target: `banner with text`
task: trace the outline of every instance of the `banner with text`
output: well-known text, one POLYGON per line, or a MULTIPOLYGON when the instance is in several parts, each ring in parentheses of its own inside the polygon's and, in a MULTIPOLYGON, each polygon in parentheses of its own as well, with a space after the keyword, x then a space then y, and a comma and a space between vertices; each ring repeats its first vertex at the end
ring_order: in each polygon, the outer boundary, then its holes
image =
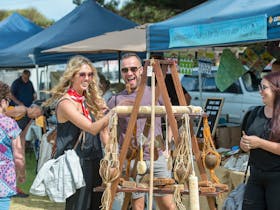
POLYGON ((246 18, 235 19, 233 20, 221 21, 214 23, 204 24, 191 26, 171 28, 169 31, 170 40, 169 44, 169 48, 178 47, 198 46, 202 46, 212 44, 216 44, 236 42, 243 41, 254 40, 267 39, 267 19, 266 15, 262 15, 246 18))

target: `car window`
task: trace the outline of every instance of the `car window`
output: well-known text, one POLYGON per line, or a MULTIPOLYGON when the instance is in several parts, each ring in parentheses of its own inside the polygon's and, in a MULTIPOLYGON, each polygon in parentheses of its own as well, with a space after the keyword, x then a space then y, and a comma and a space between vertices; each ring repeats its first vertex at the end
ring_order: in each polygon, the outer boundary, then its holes
POLYGON ((182 79, 181 81, 182 85, 183 86, 185 90, 190 91, 198 91, 199 89, 198 84, 199 86, 198 77, 196 76, 187 76, 185 75, 182 79))
MULTIPOLYGON (((183 87, 188 91, 199 91, 199 85, 198 76, 192 76, 186 75, 182 78, 181 82, 183 87)), ((202 81, 202 91, 205 92, 221 92, 217 87, 216 85, 214 76, 204 75, 203 75, 201 79, 202 81)), ((237 94, 242 92, 240 84, 238 80, 234 83, 223 92, 226 93, 233 93, 237 94)))
POLYGON ((248 73, 245 73, 242 77, 243 82, 245 87, 247 91, 258 91, 258 84, 259 84, 261 79, 257 78, 257 77, 254 73, 250 72, 246 72, 248 73))
POLYGON ((241 86, 239 80, 236 81, 223 92, 229 93, 233 93, 238 94, 242 93, 242 91, 241 86))
POLYGON ((219 90, 217 89, 214 77, 202 77, 202 91, 207 92, 219 92, 219 90))

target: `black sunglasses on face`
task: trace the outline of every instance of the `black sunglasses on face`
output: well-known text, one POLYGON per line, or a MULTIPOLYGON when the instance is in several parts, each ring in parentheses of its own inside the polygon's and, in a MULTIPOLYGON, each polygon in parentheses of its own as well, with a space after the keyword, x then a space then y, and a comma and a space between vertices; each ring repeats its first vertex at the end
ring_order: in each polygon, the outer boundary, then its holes
POLYGON ((12 100, 9 98, 5 98, 3 99, 7 101, 5 102, 9 102, 8 103, 12 100))
POLYGON ((122 73, 127 73, 129 70, 134 73, 135 72, 140 68, 142 67, 140 66, 138 67, 126 67, 121 69, 122 73))
POLYGON ((80 72, 79 75, 81 78, 85 78, 87 76, 90 78, 92 78, 94 74, 93 72, 88 73, 84 72, 80 72))

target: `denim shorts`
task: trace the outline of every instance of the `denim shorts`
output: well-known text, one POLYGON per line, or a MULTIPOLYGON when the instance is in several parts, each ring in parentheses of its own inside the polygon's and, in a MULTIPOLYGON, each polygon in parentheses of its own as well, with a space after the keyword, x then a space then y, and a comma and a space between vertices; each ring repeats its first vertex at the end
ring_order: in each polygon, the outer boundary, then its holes
POLYGON ((9 210, 10 208, 10 204, 11 200, 10 197, 0 197, 0 204, 1 210, 9 210))
MULTIPOLYGON (((162 155, 155 161, 154 162, 154 177, 157 178, 171 178, 171 170, 168 170, 167 166, 167 162, 164 156, 162 155)), ((150 169, 150 161, 148 161, 146 160, 147 167, 147 171, 145 174, 141 175, 138 174, 136 177, 136 182, 138 183, 142 178, 142 177, 148 173, 149 173, 150 169)), ((141 192, 133 192, 132 194, 132 198, 135 199, 137 199, 145 196, 145 193, 141 192)), ((155 193, 154 196, 164 196, 167 194, 159 194, 155 193)))

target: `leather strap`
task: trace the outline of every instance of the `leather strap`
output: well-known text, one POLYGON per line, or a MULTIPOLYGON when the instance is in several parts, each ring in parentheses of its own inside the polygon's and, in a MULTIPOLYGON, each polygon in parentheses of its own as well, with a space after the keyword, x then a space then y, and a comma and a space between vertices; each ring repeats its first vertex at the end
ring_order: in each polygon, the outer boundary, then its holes
POLYGON ((73 148, 75 150, 81 141, 82 139, 82 143, 81 150, 83 148, 85 141, 85 131, 81 131, 81 132, 73 148))
MULTIPOLYGON (((151 118, 149 118, 151 117, 147 118, 143 131, 143 134, 147 139, 149 134, 151 122, 151 118)), ((159 87, 160 86, 156 85, 155 96, 155 101, 156 103, 159 99, 160 95, 159 87)), ((163 72, 164 78, 166 74, 166 71, 163 72)))

